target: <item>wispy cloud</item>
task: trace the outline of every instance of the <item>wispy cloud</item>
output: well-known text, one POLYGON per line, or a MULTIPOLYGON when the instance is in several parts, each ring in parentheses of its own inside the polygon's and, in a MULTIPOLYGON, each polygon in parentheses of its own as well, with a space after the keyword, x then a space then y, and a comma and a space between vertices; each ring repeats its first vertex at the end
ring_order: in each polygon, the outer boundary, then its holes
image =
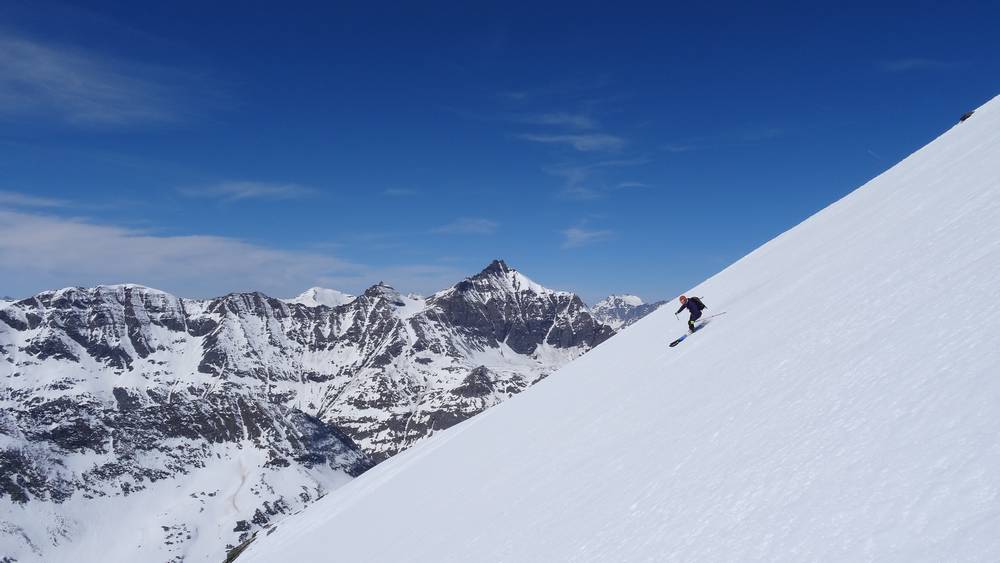
POLYGON ((453 265, 401 263, 375 266, 344 260, 327 252, 290 250, 259 245, 231 237, 198 235, 166 236, 146 231, 83 219, 60 217, 35 212, 0 209, 0 279, 4 280, 3 292, 24 297, 45 289, 130 282, 155 287, 188 297, 212 297, 235 291, 258 290, 273 296, 293 296, 310 286, 330 287, 356 293, 382 279, 403 291, 432 292, 449 286, 468 273, 453 265))
POLYGON ((585 130, 596 129, 600 123, 593 117, 587 113, 563 111, 557 111, 533 113, 515 113, 507 111, 490 112, 476 111, 448 106, 447 110, 465 119, 483 122, 504 122, 585 130))
POLYGON ((538 143, 567 145, 581 152, 615 152, 621 150, 627 142, 622 138, 614 135, 599 133, 591 133, 587 134, 520 134, 517 138, 538 143))
POLYGON ((726 131, 713 135, 687 139, 682 141, 660 145, 660 150, 671 153, 683 153, 696 151, 755 146, 766 142, 780 139, 786 135, 786 131, 778 127, 749 127, 742 130, 726 131))
MULTIPOLYGON (((564 182, 563 188, 559 194, 560 198, 575 200, 593 200, 606 196, 611 187, 599 181, 603 170, 617 168, 639 166, 651 162, 646 158, 634 158, 630 159, 610 159, 584 164, 564 164, 547 167, 542 170, 549 175, 563 178, 564 182)), ((639 187, 637 182, 622 182, 614 188, 639 187)))
POLYGON ((603 198, 606 194, 606 190, 602 188, 597 188, 576 184, 568 184, 557 194, 560 198, 579 201, 588 201, 603 198))
POLYGON ((673 143, 664 145, 661 148, 666 151, 672 153, 681 153, 696 150, 703 147, 694 144, 686 143, 673 143))
POLYGON ((890 60, 884 60, 876 63, 881 70, 894 73, 912 71, 931 70, 947 70, 957 68, 965 64, 961 62, 949 61, 927 58, 912 57, 890 60))
POLYGON ((35 196, 18 192, 4 191, 0 191, 0 206, 39 208, 61 208, 70 206, 71 202, 61 199, 35 196))
POLYGON ((169 70, 105 57, 84 50, 33 41, 18 36, 0 36, 0 115, 14 116, 25 115, 55 118, 77 125, 117 126, 141 123, 174 121, 177 117, 177 109, 172 96, 173 89, 164 85, 177 80, 164 80, 169 70))
POLYGON ((613 84, 612 76, 608 74, 598 74, 600 75, 581 76, 552 81, 547 81, 546 85, 535 87, 527 87, 505 90, 497 93, 498 98, 505 101, 518 103, 530 101, 547 100, 587 99, 593 100, 595 93, 606 89, 613 84))
POLYGON ((523 123, 542 125, 562 126, 580 129, 595 129, 598 125, 597 121, 588 115, 563 112, 553 112, 521 116, 518 120, 523 123))
POLYGON ((190 197, 218 199, 227 202, 234 202, 248 200, 282 200, 299 199, 317 194, 316 189, 292 183, 276 183, 245 181, 228 181, 213 185, 201 187, 186 187, 178 190, 181 194, 190 197))
POLYGON ((564 238, 561 248, 568 249, 576 248, 608 240, 614 236, 614 232, 610 230, 587 229, 583 224, 560 231, 564 238))
POLYGON ((488 235, 494 234, 500 225, 495 221, 483 218, 462 218, 432 230, 437 234, 446 234, 450 235, 455 234, 488 235))
POLYGON ((418 195, 419 193, 417 190, 405 188, 391 188, 383 190, 382 195, 389 197, 405 197, 418 195))
POLYGON ((786 133, 782 128, 776 127, 759 127, 761 128, 749 129, 734 135, 738 140, 748 144, 774 140, 782 138, 786 133))
POLYGON ((614 187, 617 189, 626 189, 643 188, 647 188, 651 187, 650 185, 645 183, 632 181, 626 181, 624 182, 620 182, 614 187))

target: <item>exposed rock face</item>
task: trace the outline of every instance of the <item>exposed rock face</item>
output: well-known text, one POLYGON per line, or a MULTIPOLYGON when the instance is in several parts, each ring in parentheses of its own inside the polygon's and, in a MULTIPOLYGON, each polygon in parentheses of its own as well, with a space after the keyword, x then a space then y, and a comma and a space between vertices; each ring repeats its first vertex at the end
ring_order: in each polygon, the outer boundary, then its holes
POLYGON ((660 301, 648 304, 643 302, 641 298, 633 295, 611 295, 592 307, 592 314, 598 321, 612 328, 617 331, 634 323, 664 305, 667 301, 660 301))
MULTIPOLYGON (((208 303, 189 302, 137 285, 51 291, 0 308, 0 519, 0 551, 24 560, 57 558, 89 549, 102 553, 100 528, 90 515, 101 513, 105 531, 129 529, 160 540, 125 546, 155 561, 182 557, 218 559, 227 547, 366 470, 373 462, 336 426, 270 397, 264 387, 243 385, 240 377, 267 378, 267 372, 247 363, 216 371, 212 360, 232 355, 220 343, 233 328, 225 319, 240 315, 248 322, 261 313, 279 319, 273 301, 259 295, 237 296, 208 303)), ((243 350, 250 355, 257 350, 249 345, 243 350)))
POLYGON ((612 335, 614 331, 594 318, 575 294, 545 289, 498 260, 478 274, 428 298, 405 296, 380 283, 354 298, 316 288, 293 300, 278 300, 259 293, 241 293, 199 302, 136 285, 67 288, 0 305, 0 549, 24 560, 59 557, 71 552, 85 561, 89 552, 111 558, 88 514, 97 508, 122 517, 112 524, 126 531, 122 552, 154 560, 222 559, 226 548, 235 546, 282 514, 294 511, 387 457, 512 396, 612 335))
POLYGON ((432 314, 436 320, 459 327, 470 339, 488 347, 498 347, 502 342, 519 354, 531 355, 537 351, 539 346, 546 345, 558 348, 591 347, 610 337, 613 331, 595 321, 580 298, 573 294, 548 290, 539 286, 501 261, 495 261, 480 273, 431 298, 428 303, 434 310, 432 314))

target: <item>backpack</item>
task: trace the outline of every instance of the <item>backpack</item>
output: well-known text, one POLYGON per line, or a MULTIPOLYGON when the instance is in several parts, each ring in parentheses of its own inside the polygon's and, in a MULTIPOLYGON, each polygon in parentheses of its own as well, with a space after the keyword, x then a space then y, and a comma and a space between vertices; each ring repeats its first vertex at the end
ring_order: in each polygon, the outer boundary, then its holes
POLYGON ((692 297, 688 299, 692 301, 697 305, 699 311, 706 309, 708 307, 697 297, 692 297))

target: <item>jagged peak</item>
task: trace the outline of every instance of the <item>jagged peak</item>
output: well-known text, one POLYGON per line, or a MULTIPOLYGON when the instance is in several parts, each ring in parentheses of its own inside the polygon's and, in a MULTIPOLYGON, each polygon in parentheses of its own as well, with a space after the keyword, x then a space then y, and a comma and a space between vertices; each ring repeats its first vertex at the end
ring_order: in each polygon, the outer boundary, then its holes
POLYGON ((110 290, 114 291, 121 290, 136 290, 153 293, 167 293, 167 292, 154 288, 140 284, 132 283, 122 283, 120 284, 104 284, 96 286, 95 289, 100 290, 110 290))
POLYGON ((392 286, 380 280, 379 282, 371 286, 364 291, 363 295, 368 296, 376 296, 388 293, 393 293, 398 294, 399 292, 392 286))
POLYGON ((495 259, 481 271, 480 274, 504 274, 508 272, 515 271, 507 265, 505 261, 501 259, 495 259))
POLYGON ((273 299, 272 298, 260 291, 235 291, 216 298, 213 298, 212 301, 224 300, 238 298, 255 298, 265 300, 273 299))
POLYGON ((503 259, 495 259, 479 273, 456 285, 453 289, 464 291, 470 288, 477 282, 485 282, 505 288, 514 292, 528 291, 539 294, 571 295, 571 292, 553 290, 541 285, 519 271, 511 267, 503 259))
POLYGON ((112 292, 116 292, 122 290, 136 290, 151 293, 167 294, 167 292, 154 288, 140 284, 132 283, 122 283, 118 284, 102 284, 91 287, 77 286, 69 286, 58 289, 42 291, 36 295, 61 295, 76 292, 95 292, 99 293, 112 292))
POLYGON ((396 308, 394 314, 400 318, 407 319, 417 314, 425 309, 427 304, 426 299, 418 295, 412 294, 403 295, 393 287, 381 281, 370 287, 363 293, 363 297, 368 300, 376 302, 380 301, 388 303, 396 308))
POLYGON ((384 299, 396 305, 400 305, 404 304, 401 294, 393 287, 387 284, 383 281, 380 281, 376 284, 371 286, 363 292, 363 296, 369 299, 377 300, 384 299))
POLYGON ((48 300, 63 300, 86 299, 97 297, 123 294, 127 291, 137 292, 144 295, 155 296, 173 300, 179 299, 171 293, 139 284, 131 283, 99 285, 93 287, 69 286, 58 289, 42 291, 30 297, 16 301, 20 303, 33 301, 37 299, 48 300))

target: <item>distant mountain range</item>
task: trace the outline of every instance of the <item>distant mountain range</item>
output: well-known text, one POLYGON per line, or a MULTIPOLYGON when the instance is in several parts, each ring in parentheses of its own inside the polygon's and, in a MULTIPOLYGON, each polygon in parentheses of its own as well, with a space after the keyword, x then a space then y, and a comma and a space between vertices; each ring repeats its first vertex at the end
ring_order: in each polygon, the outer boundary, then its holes
POLYGON ((666 303, 666 301, 658 301, 654 303, 644 303, 641 298, 633 295, 612 295, 594 305, 591 309, 592 315, 599 321, 611 327, 617 331, 636 322, 666 303))
POLYGON ((116 548, 124 559, 220 561, 226 549, 416 442, 508 399, 656 308, 630 296, 612 296, 590 310, 576 294, 545 288, 498 260, 479 273, 427 298, 402 294, 381 282, 357 296, 316 287, 291 300, 275 299, 259 293, 237 293, 210 300, 190 300, 138 285, 67 288, 0 305, 0 498, 10 499, 0 511, 0 551, 25 560, 72 556, 77 560, 113 560, 116 548))

